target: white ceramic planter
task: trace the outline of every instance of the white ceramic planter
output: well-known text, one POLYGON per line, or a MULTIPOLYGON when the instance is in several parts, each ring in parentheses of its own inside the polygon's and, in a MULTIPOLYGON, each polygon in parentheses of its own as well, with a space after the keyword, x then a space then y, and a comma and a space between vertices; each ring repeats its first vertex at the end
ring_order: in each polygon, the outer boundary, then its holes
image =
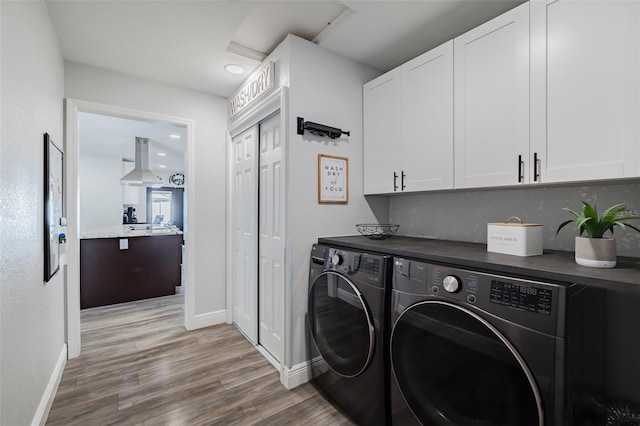
POLYGON ((584 266, 598 268, 612 268, 616 266, 617 258, 616 240, 612 238, 595 238, 575 237, 575 260, 577 264, 584 266))

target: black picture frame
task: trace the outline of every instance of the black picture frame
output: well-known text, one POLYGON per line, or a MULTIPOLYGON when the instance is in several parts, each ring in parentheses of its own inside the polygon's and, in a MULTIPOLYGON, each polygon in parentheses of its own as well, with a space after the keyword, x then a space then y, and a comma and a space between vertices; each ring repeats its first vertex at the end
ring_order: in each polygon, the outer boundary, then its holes
POLYGON ((53 277, 60 268, 60 242, 61 220, 63 214, 63 151, 51 139, 49 133, 44 133, 44 184, 43 188, 44 196, 44 281, 47 282, 53 277))

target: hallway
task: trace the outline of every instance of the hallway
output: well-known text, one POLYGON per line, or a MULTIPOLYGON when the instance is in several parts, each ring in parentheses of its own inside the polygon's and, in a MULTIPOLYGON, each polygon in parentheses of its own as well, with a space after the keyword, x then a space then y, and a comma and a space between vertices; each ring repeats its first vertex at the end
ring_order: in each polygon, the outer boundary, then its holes
POLYGON ((176 295, 104 307, 82 310, 82 351, 80 357, 68 361, 48 419, 47 425, 150 425, 161 424, 184 425, 227 425, 278 424, 336 425, 352 424, 320 396, 309 383, 288 391, 280 384, 277 370, 231 325, 224 324, 188 332, 183 327, 183 295, 176 295))

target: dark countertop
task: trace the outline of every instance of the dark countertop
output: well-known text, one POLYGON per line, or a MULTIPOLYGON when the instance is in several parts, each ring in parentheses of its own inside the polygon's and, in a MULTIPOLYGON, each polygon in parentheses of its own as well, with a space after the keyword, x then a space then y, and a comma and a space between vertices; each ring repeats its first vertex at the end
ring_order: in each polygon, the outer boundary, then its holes
POLYGON ((611 269, 604 269, 584 267, 575 263, 573 252, 545 250, 543 255, 524 257, 487 252, 484 244, 399 236, 395 236, 382 240, 372 240, 363 236, 345 236, 341 237, 318 237, 318 243, 329 245, 387 254, 481 270, 543 280, 547 280, 598 286, 621 286, 627 291, 640 292, 640 258, 618 257, 617 266, 611 269))

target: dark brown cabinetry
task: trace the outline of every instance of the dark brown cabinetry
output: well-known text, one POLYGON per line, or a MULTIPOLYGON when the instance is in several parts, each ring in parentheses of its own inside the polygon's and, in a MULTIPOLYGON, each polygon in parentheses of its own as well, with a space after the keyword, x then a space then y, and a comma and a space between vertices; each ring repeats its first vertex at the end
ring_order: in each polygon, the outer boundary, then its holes
POLYGON ((120 250, 120 241, 124 238, 110 238, 84 239, 80 241, 80 296, 82 309, 175 294, 175 287, 181 283, 181 255, 182 235, 155 235, 126 238, 128 247, 120 250))

